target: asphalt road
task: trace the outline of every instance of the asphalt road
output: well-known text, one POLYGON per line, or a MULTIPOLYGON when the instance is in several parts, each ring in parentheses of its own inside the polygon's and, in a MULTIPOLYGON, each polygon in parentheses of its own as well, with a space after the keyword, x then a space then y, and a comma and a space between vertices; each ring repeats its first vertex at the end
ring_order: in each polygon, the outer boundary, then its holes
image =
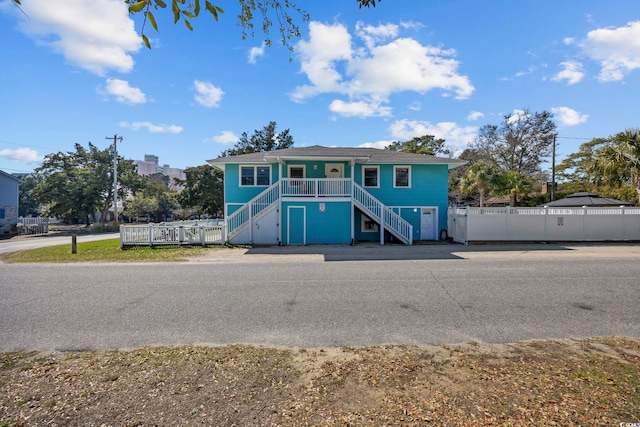
POLYGON ((398 247, 373 245, 358 247, 252 249, 248 251, 222 250, 217 255, 187 263, 127 264, 0 264, 0 351, 30 349, 62 351, 84 349, 135 348, 148 345, 213 344, 242 343, 284 346, 356 346, 389 343, 439 344, 471 341, 510 342, 529 339, 616 335, 640 337, 640 246, 586 246, 580 249, 555 246, 430 246, 398 247))

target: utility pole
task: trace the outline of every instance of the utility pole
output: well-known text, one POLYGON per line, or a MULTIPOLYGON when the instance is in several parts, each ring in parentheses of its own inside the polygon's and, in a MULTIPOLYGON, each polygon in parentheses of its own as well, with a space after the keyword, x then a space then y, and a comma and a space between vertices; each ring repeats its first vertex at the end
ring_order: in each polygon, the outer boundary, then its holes
POLYGON ((118 186, 117 175, 117 141, 123 142, 123 137, 116 134, 112 137, 106 137, 105 139, 109 140, 113 140, 113 192, 114 222, 118 221, 117 191, 118 186))
POLYGON ((551 191, 551 195, 550 200, 553 201, 555 200, 555 191, 556 183, 555 176, 556 144, 556 140, 557 134, 554 134, 553 137, 552 158, 552 174, 551 191))

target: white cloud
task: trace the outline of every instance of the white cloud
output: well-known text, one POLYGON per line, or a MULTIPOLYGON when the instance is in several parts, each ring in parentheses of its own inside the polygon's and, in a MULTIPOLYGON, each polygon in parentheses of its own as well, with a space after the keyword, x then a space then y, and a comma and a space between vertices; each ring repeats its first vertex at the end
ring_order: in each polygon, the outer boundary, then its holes
POLYGON ((446 145, 452 147, 456 154, 467 148, 477 135, 478 128, 473 126, 460 126, 454 122, 440 122, 435 124, 425 121, 416 121, 404 119, 395 122, 390 125, 389 130, 394 139, 403 141, 411 139, 418 136, 433 135, 436 139, 440 138, 444 139, 446 145))
POLYGON ((582 114, 568 107, 557 107, 551 108, 551 111, 559 121, 562 125, 569 126, 574 126, 586 122, 589 116, 585 114, 582 114))
POLYGON ((561 81, 566 80, 568 85, 572 85, 577 83, 581 81, 584 77, 585 73, 584 73, 582 64, 576 61, 566 61, 559 64, 564 68, 554 76, 552 78, 553 81, 561 81))
MULTIPOLYGON (((292 100, 299 102, 322 93, 335 93, 349 96, 349 102, 333 103, 334 108, 370 104, 372 99, 382 104, 387 103, 392 94, 407 91, 422 93, 437 89, 443 90, 447 95, 452 94, 458 99, 468 98, 475 90, 468 77, 458 73, 459 62, 455 59, 456 50, 422 45, 412 38, 397 38, 400 27, 392 24, 376 26, 366 26, 360 23, 356 26, 356 33, 364 42, 364 46, 355 46, 351 36, 345 26, 338 24, 328 25, 317 22, 310 22, 310 39, 301 41, 296 45, 301 65, 301 70, 308 78, 309 84, 295 88, 291 95, 292 100)), ((343 108, 345 114, 352 115, 352 108, 343 108)), ((374 115, 379 115, 380 109, 373 109, 374 115)))
POLYGON ((131 87, 127 81, 118 79, 106 79, 106 87, 103 89, 99 89, 99 92, 106 95, 114 96, 118 102, 134 105, 137 104, 143 104, 147 102, 146 96, 139 88, 131 87))
POLYGON ((141 46, 140 37, 136 32, 125 3, 120 0, 93 0, 89 2, 82 0, 30 0, 22 3, 21 7, 29 18, 21 15, 21 29, 40 44, 47 46, 60 53, 72 64, 98 75, 103 75, 109 70, 128 72, 133 69, 134 63, 131 54, 137 52, 141 46))
POLYGON ((383 106, 378 102, 373 101, 369 102, 365 101, 347 102, 340 100, 333 100, 329 106, 329 110, 337 114, 348 117, 385 117, 391 115, 391 107, 383 106))
POLYGON ((292 100, 299 101, 323 93, 337 92, 342 93, 346 91, 341 82, 342 77, 339 72, 335 69, 337 61, 347 61, 352 57, 353 53, 351 49, 351 37, 347 30, 344 26, 337 24, 331 26, 312 21, 309 25, 309 41, 303 40, 297 43, 296 50, 301 61, 301 70, 309 79, 311 84, 295 88, 292 96, 292 100))
POLYGON ((206 82, 195 80, 194 83, 194 87, 197 93, 195 96, 195 100, 201 105, 209 108, 218 107, 224 93, 221 89, 208 82, 206 82))
POLYGON ((422 105, 420 102, 416 101, 413 101, 408 107, 410 110, 415 111, 419 111, 422 109, 422 105))
POLYGON ((601 69, 599 76, 599 80, 604 81, 617 81, 621 80, 633 70, 640 68, 640 21, 629 22, 626 26, 614 28, 603 28, 590 31, 585 38, 577 43, 584 53, 590 58, 600 63, 601 69))
POLYGON ((522 77, 527 75, 532 74, 537 70, 537 67, 533 66, 531 66, 525 71, 520 71, 515 74, 515 77, 522 77))
POLYGON ((467 120, 470 121, 474 121, 479 120, 479 119, 484 117, 484 114, 481 112, 476 111, 472 111, 467 117, 467 120))
POLYGON ((25 163, 43 162, 43 156, 38 155, 37 151, 27 148, 20 148, 14 150, 6 149, 0 150, 0 157, 5 157, 9 159, 25 163))
POLYGON ((398 25, 392 24, 381 25, 377 26, 367 25, 359 21, 356 25, 356 33, 365 43, 368 48, 373 48, 378 43, 397 37, 399 29, 398 25))
POLYGON ((266 44, 265 45, 264 41, 260 47, 252 47, 249 52, 249 56, 248 61, 251 64, 255 64, 258 57, 264 56, 266 44))
POLYGON ((146 121, 144 122, 134 122, 130 123, 126 122, 120 122, 121 127, 129 128, 135 131, 142 129, 146 129, 149 133, 168 133, 177 134, 183 132, 183 127, 175 125, 155 124, 146 121))
POLYGON ((214 136, 205 140, 205 142, 212 142, 222 144, 228 144, 237 142, 240 138, 231 131, 222 131, 220 135, 214 136))

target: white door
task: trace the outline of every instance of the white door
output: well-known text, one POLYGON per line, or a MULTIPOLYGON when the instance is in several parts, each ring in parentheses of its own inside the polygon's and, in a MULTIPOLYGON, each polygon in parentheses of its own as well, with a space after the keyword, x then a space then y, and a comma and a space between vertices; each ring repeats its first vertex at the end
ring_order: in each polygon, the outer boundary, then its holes
POLYGON ((433 208, 422 208, 421 211, 421 240, 436 240, 436 233, 435 228, 436 220, 435 216, 436 210, 433 208))
POLYGON ((343 178, 344 176, 344 164, 336 163, 337 164, 328 163, 326 164, 325 165, 325 177, 328 178, 343 178))

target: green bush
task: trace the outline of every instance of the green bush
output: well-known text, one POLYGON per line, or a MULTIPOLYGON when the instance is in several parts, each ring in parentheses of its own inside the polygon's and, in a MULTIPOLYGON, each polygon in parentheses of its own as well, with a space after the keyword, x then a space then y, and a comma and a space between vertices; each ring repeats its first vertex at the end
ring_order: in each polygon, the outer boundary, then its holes
POLYGON ((91 232, 97 233, 106 232, 118 232, 119 230, 120 223, 118 222, 110 222, 108 223, 100 224, 98 223, 91 225, 91 232))

